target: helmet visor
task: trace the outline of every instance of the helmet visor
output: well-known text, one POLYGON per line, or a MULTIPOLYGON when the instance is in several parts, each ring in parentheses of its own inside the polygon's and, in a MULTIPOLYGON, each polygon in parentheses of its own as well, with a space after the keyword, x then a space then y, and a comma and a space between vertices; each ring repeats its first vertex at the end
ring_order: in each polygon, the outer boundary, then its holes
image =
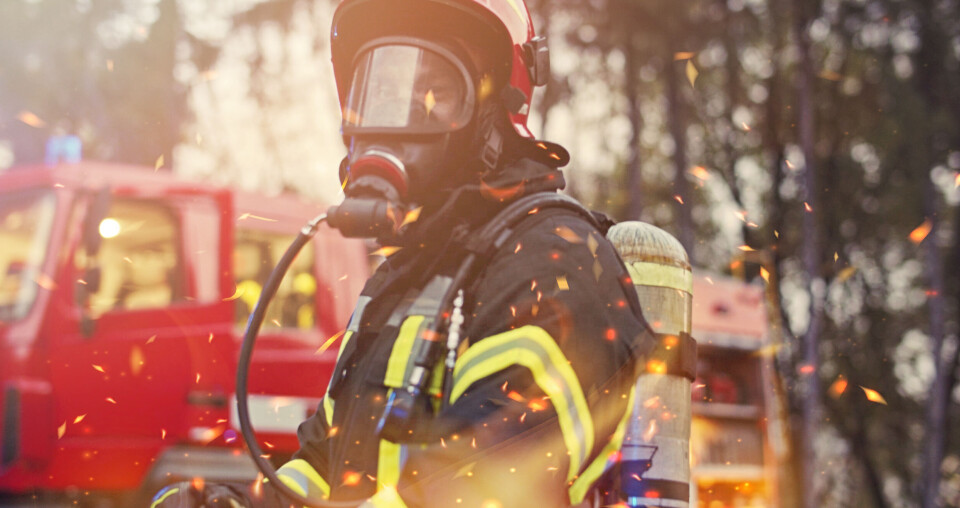
POLYGON ((353 78, 343 111, 344 133, 436 133, 449 132, 463 127, 471 118, 473 106, 473 86, 466 69, 441 47, 433 50, 406 44, 379 45, 360 54, 356 62, 353 78))

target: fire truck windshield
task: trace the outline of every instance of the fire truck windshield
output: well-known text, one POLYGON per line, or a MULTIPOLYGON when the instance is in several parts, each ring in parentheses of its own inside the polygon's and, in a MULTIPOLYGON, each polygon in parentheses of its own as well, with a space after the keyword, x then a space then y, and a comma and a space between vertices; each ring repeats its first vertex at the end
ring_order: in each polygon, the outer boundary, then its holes
POLYGON ((45 283, 41 268, 48 246, 54 215, 55 197, 52 191, 21 192, 0 194, 0 246, 0 298, 0 321, 10 322, 21 319, 26 316, 36 297, 39 287, 45 283))

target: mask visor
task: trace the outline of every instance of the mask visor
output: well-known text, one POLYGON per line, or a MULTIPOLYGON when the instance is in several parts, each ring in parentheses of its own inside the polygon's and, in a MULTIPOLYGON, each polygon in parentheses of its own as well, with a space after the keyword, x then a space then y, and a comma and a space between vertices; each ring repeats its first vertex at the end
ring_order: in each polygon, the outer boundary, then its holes
POLYGON ((439 47, 432 50, 403 43, 376 46, 360 54, 355 65, 354 75, 343 113, 343 134, 376 133, 431 134, 451 132, 459 129, 468 123, 473 112, 474 100, 473 85, 465 68, 448 52, 439 47))

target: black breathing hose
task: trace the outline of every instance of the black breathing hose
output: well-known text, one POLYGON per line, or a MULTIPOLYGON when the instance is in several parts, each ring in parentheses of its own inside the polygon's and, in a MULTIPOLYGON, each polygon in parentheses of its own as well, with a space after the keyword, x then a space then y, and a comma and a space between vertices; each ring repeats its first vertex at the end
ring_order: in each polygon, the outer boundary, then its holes
POLYGON ((275 294, 284 276, 297 255, 303 247, 316 233, 320 223, 326 220, 328 214, 322 214, 312 220, 303 228, 284 254, 266 281, 256 305, 248 321, 238 361, 236 385, 236 394, 241 432, 250 453, 256 465, 263 475, 277 491, 297 504, 311 508, 356 508, 362 504, 363 500, 348 502, 319 501, 308 499, 293 490, 279 479, 273 466, 263 457, 264 453, 257 442, 250 420, 247 401, 248 393, 248 376, 253 349, 269 303, 275 294))

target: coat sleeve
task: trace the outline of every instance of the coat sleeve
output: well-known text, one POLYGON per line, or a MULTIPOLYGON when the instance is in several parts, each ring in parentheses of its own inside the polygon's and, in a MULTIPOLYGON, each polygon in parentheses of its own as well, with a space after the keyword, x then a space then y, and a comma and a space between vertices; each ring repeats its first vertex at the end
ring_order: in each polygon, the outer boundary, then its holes
POLYGON ((565 506, 581 502, 591 486, 617 457, 632 403, 635 366, 653 344, 650 329, 642 319, 631 282, 612 246, 586 222, 565 215, 544 219, 492 259, 477 289, 466 331, 468 346, 457 359, 449 406, 438 416, 432 442, 405 443, 400 454, 402 471, 396 491, 383 490, 370 502, 375 506, 565 506))

